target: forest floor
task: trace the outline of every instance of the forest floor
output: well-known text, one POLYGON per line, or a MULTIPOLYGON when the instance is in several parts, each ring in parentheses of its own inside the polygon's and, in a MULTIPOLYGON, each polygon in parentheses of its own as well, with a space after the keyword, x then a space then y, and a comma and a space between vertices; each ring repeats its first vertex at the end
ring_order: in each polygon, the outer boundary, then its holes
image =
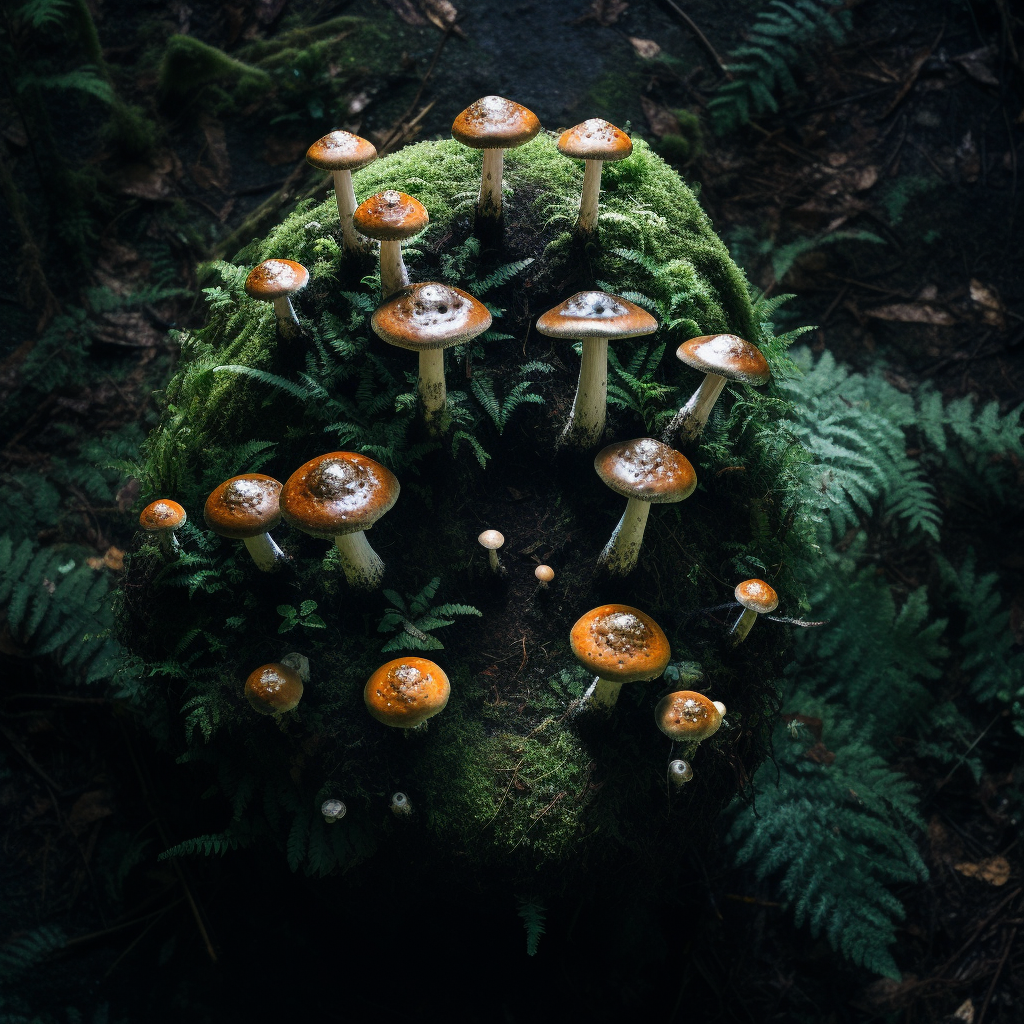
MULTIPOLYGON (((793 292, 786 324, 817 324, 810 346, 863 369, 882 359, 888 379, 903 391, 932 380, 947 398, 970 394, 1014 407, 1024 394, 1024 248, 1021 221, 1024 34, 1005 3, 853 2, 855 32, 807 71, 794 98, 735 132, 695 140, 684 111, 703 116, 721 74, 708 50, 725 56, 739 44, 755 9, 743 0, 681 4, 711 42, 703 45, 670 4, 532 0, 517 5, 457 4, 422 1, 239 0, 200 4, 107 1, 93 6, 104 55, 124 96, 156 114, 160 145, 143 158, 126 157, 85 118, 59 125, 103 183, 93 207, 88 271, 59 270, 60 211, 29 178, 36 155, 11 97, 0 106, 3 157, 27 192, 33 235, 44 236, 42 273, 22 271, 20 297, 9 287, 0 328, 0 402, 32 402, 0 448, 0 472, 39 472, 80 460, 90 438, 155 422, 154 398, 175 365, 169 329, 202 323, 196 264, 265 229, 301 195, 325 195, 327 186, 301 160, 308 142, 336 125, 325 110, 344 110, 342 126, 373 138, 381 150, 446 135, 453 115, 483 92, 504 93, 528 105, 549 128, 600 115, 665 145, 754 283, 770 293, 793 292), (365 17, 387 34, 353 67, 295 70, 302 83, 267 120, 259 97, 210 113, 181 102, 155 106, 155 41, 179 31, 229 52, 338 15, 365 17), (41 330, 59 313, 81 311, 91 336, 87 374, 44 393, 27 389, 22 373, 41 330), (124 295, 154 289, 151 302, 106 310, 87 288, 124 295)), ((114 1020, 231 1019, 241 1003, 250 1013, 295 1012, 306 990, 305 1013, 315 1017, 347 1004, 351 1013, 387 1013, 388 995, 349 992, 388 937, 383 924, 367 925, 360 951, 340 967, 318 951, 311 937, 345 923, 322 921, 320 883, 285 875, 272 864, 156 862, 157 852, 185 836, 216 829, 216 816, 112 700, 77 689, 47 657, 30 659, 6 629, 0 636, 0 731, 11 751, 0 776, 0 939, 57 922, 72 939, 32 989, 42 1007, 110 1007, 114 1020), (281 968, 295 972, 285 991, 268 991, 248 941, 254 928, 280 937, 281 968), (104 841, 113 829, 134 839, 122 848, 104 841)), ((839 961, 823 940, 813 941, 748 873, 708 863, 707 909, 701 922, 639 921, 686 955, 667 986, 662 959, 594 1019, 632 1004, 661 1021, 1011 1021, 1024 1001, 1024 960, 1019 939, 1024 901, 1024 860, 1005 791, 1020 781, 1020 757, 996 722, 979 724, 976 752, 988 770, 980 781, 907 755, 901 766, 926 796, 928 881, 897 892, 908 910, 897 953, 903 981, 880 981, 839 961)), ((590 907, 552 906, 543 955, 524 961, 512 900, 501 923, 469 894, 434 893, 409 928, 409 943, 431 949, 459 928, 458 956, 482 975, 465 993, 463 1020, 545 1020, 566 1007, 566 987, 599 986, 586 941, 590 907)), ((70 485, 48 535, 93 547, 97 571, 116 574, 133 535, 131 483, 101 507, 70 485)), ((1004 569, 1016 643, 1024 643, 1024 523, 1002 548, 978 551, 981 566, 1004 569)), ((924 581, 927 569, 895 549, 884 553, 878 569, 908 593, 924 581)), ((26 241, 6 215, 1 237, 12 252, 26 241)), ((366 906, 354 878, 351 899, 366 906)))

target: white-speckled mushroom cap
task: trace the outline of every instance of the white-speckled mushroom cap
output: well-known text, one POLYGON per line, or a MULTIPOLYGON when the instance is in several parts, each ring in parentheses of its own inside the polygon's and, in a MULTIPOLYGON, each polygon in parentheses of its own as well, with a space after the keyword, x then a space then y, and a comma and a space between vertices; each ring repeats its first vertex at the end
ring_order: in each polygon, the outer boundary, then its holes
POLYGON ((595 458, 595 469, 602 481, 615 492, 627 498, 636 498, 653 504, 678 502, 690 496, 696 487, 697 482, 694 469, 686 457, 666 444, 650 438, 641 438, 606 446, 595 458))

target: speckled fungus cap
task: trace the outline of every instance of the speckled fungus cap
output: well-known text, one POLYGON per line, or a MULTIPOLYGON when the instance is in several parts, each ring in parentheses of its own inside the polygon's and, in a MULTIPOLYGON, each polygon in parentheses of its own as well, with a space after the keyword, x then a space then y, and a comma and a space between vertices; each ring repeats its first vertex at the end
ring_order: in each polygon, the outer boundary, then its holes
POLYGON ((667 695, 660 700, 655 710, 655 720, 658 727, 669 738, 679 742, 702 742, 717 732, 722 723, 722 717, 713 702, 703 695, 694 691, 678 691, 667 695))
POLYGON ((638 336, 654 332, 659 325, 651 314, 626 299, 595 290, 577 293, 545 313, 537 320, 536 329, 546 336, 568 339, 607 338, 611 339, 638 336))
POLYGON ((759 579, 751 579, 738 584, 734 591, 735 599, 745 608, 760 614, 766 614, 775 610, 778 605, 778 596, 774 589, 764 581, 759 579))
POLYGON ((646 613, 626 605, 610 604, 592 609, 576 622, 570 633, 570 645, 576 657, 588 671, 612 682, 625 683, 655 679, 663 673, 669 662, 671 654, 668 639, 660 627, 646 613))
POLYGON ((375 332, 388 344, 414 351, 445 348, 469 341, 488 329, 492 322, 491 314, 484 305, 464 290, 435 282, 426 282, 406 286, 382 304, 373 314, 371 324, 375 332))
POLYGON ((347 452, 333 452, 311 459, 290 476, 280 493, 280 507, 283 518, 290 524, 315 537, 329 539, 367 529, 393 506, 399 494, 400 486, 398 480, 390 470, 364 455, 347 452))
POLYGON ((653 504, 678 502, 690 496, 696 487, 697 482, 694 469, 686 457, 669 446, 651 438, 643 438, 609 445, 598 453, 594 463, 597 474, 608 487, 626 498, 636 498, 653 504))
POLYGON ((478 537, 478 541, 486 550, 498 550, 504 545, 505 539, 503 534, 496 530, 490 529, 482 532, 478 537))
POLYGON ((416 657, 407 657, 389 661, 376 670, 367 681, 364 691, 364 701, 371 716, 384 725, 401 728, 415 728, 444 709, 450 694, 450 684, 447 676, 438 665, 427 659, 416 657))
POLYGON ((309 279, 309 273, 303 265, 295 261, 284 259, 269 259, 255 266, 247 276, 244 286, 245 293, 252 298, 263 301, 270 301, 293 293, 305 287, 309 279))
POLYGON ((310 146, 306 154, 306 160, 310 165, 326 171, 356 170, 372 162, 377 156, 377 150, 369 141, 347 131, 336 130, 329 133, 310 146))
POLYGON ((281 663, 271 663, 255 669, 247 679, 245 685, 245 695, 252 707, 262 715, 278 715, 293 710, 300 702, 303 692, 303 683, 297 671, 281 663))
POLYGON ((591 118, 566 131, 560 136, 557 146, 559 152, 568 157, 589 160, 616 161, 629 157, 633 149, 632 141, 625 133, 610 123, 600 118, 591 118))
POLYGON ((353 223, 358 231, 368 237, 384 241, 399 241, 409 238, 424 229, 430 220, 425 207, 412 196, 396 190, 388 189, 370 197, 358 206, 353 214, 353 223))
POLYGON ((223 482, 207 498, 204 508, 204 517, 209 528, 222 537, 239 540, 255 537, 276 527, 281 519, 279 500, 282 484, 272 477, 260 474, 244 474, 223 482))
POLYGON ((728 334, 718 334, 690 339, 679 346, 676 355, 683 362, 706 373, 711 373, 756 386, 762 385, 770 379, 771 373, 766 359, 756 346, 734 335, 728 334))
POLYGON ((540 121, 533 112, 520 104, 502 97, 490 95, 477 100, 458 115, 452 125, 452 137, 467 147, 478 149, 505 149, 518 147, 533 139, 541 129, 540 121))
POLYGON ((173 530, 183 525, 188 518, 184 508, 176 501, 169 499, 158 499, 145 507, 142 511, 139 518, 140 526, 145 530, 152 532, 159 532, 173 530))

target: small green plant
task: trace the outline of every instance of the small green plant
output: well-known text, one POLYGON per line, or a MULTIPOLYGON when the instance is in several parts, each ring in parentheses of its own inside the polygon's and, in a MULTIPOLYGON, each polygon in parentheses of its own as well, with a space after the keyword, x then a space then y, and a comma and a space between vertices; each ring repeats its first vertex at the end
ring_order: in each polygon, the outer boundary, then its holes
POLYGON ((326 624, 322 618, 315 613, 318 606, 317 602, 313 600, 303 600, 298 608, 284 604, 277 606, 277 613, 283 617, 278 629, 279 634, 286 633, 299 626, 308 629, 326 629, 326 624))
POLYGON ((545 931, 546 908, 541 900, 536 897, 518 897, 518 916, 522 919, 526 935, 526 951, 528 956, 533 956, 537 953, 539 942, 545 931))
POLYGON ((378 626, 378 632, 386 633, 399 631, 399 635, 388 640, 381 648, 382 653, 404 649, 425 650, 440 650, 445 646, 430 633, 434 630, 452 625, 458 616, 482 616, 481 612, 473 606, 458 604, 430 605, 440 585, 440 577, 435 577, 417 594, 403 597, 393 590, 384 590, 384 595, 391 604, 391 608, 385 612, 378 626))

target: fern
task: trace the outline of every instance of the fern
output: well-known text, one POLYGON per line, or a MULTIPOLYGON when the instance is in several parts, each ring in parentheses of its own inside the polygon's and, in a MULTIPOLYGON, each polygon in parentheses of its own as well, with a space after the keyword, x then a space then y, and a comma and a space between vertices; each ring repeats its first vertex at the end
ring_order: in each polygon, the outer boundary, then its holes
POLYGON ((746 43, 730 53, 727 66, 732 78, 720 86, 708 105, 714 131, 721 133, 736 128, 765 111, 779 110, 778 97, 790 95, 797 91, 796 70, 826 43, 842 44, 852 26, 852 16, 845 6, 828 0, 772 0, 757 16, 748 34, 746 43))
POLYGON ((518 916, 522 919, 526 934, 526 949, 527 955, 532 956, 536 955, 540 939, 545 932, 546 909, 541 900, 535 897, 526 898, 520 897, 518 901, 518 916))
POLYGON ((417 594, 403 597, 393 590, 383 590, 384 594, 391 606, 384 614, 378 626, 378 632, 390 632, 399 631, 399 635, 387 641, 380 649, 385 652, 407 649, 422 650, 440 650, 445 646, 430 634, 433 630, 453 625, 456 617, 469 615, 479 617, 483 614, 473 606, 447 603, 435 606, 430 605, 440 585, 440 577, 435 577, 417 594))
MULTIPOLYGON (((521 405, 526 403, 543 404, 544 400, 542 396, 530 390, 531 382, 522 379, 512 387, 503 400, 495 394, 493 378, 477 372, 470 381, 471 390, 484 410, 491 419, 499 434, 503 433, 514 410, 521 405)), ((532 362, 519 369, 521 378, 542 368, 542 372, 551 372, 551 367, 544 363, 532 362)))

